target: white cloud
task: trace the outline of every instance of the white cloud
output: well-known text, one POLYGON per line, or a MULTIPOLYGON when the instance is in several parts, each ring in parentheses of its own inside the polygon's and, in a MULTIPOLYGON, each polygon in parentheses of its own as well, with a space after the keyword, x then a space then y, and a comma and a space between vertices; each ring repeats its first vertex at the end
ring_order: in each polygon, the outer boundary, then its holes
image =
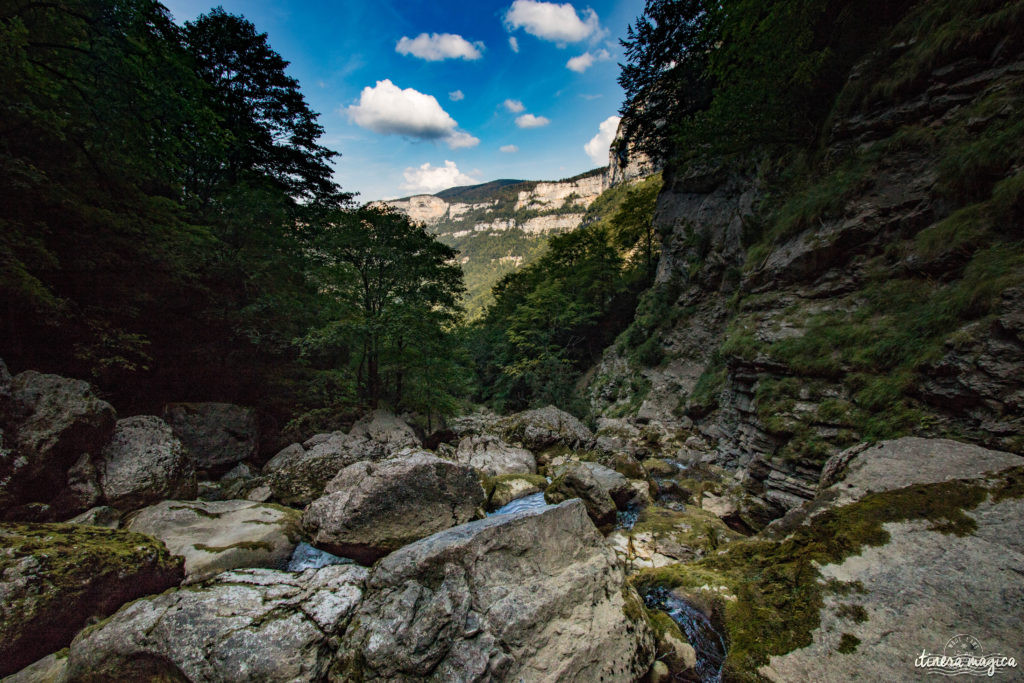
POLYGON ((422 139, 445 140, 451 148, 472 147, 480 141, 467 133, 457 130, 457 122, 444 110, 433 96, 421 93, 412 88, 402 89, 386 79, 363 89, 358 103, 347 107, 346 113, 352 122, 359 126, 381 134, 393 134, 422 139))
POLYGON ((518 113, 523 112, 525 108, 521 101, 510 99, 506 99, 503 103, 503 105, 509 112, 514 113, 518 113))
POLYGON ((456 102, 463 100, 465 97, 464 93, 460 90, 456 90, 448 93, 450 101, 456 102))
POLYGON ((514 145, 508 144, 510 145, 505 145, 499 148, 500 151, 504 153, 514 153, 518 152, 518 147, 514 145))
POLYGON ((509 36, 509 45, 514 53, 519 53, 519 46, 517 38, 514 36, 509 36))
POLYGON ((463 131, 455 131, 445 140, 451 149, 475 147, 481 141, 477 138, 463 131))
POLYGON ((440 61, 446 59, 455 59, 476 60, 481 58, 484 44, 478 41, 471 43, 459 35, 446 33, 440 34, 434 33, 430 34, 422 33, 414 39, 403 36, 396 45, 396 52, 405 55, 412 55, 428 61, 440 61))
POLYGON ((528 113, 520 116, 515 119, 516 125, 521 128, 535 128, 545 126, 549 124, 550 120, 543 116, 537 116, 528 113))
POLYGON ((604 61, 610 59, 612 55, 606 50, 602 49, 595 52, 586 52, 581 55, 569 59, 566 64, 567 68, 578 73, 582 73, 585 71, 597 61, 604 61))
POLYGON ((598 15, 595 11, 589 8, 583 11, 583 19, 578 14, 570 3, 560 4, 535 0, 515 0, 505 15, 505 25, 511 30, 522 28, 528 33, 543 39, 562 44, 581 41, 601 32, 598 15))
POLYGON ((598 165, 605 165, 608 163, 609 149, 614 138, 621 118, 617 116, 611 116, 604 120, 599 127, 599 131, 589 142, 584 145, 584 150, 593 162, 598 165))
POLYGON ((476 184, 478 180, 461 172, 453 161, 446 160, 443 166, 434 167, 428 162, 418 167, 409 167, 404 170, 403 174, 405 181, 400 187, 400 189, 413 192, 434 193, 454 186, 476 184))

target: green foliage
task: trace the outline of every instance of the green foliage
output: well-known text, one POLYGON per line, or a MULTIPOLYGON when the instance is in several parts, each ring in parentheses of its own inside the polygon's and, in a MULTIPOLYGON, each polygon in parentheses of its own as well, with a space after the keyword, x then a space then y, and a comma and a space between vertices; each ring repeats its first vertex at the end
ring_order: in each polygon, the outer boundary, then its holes
POLYGON ((377 205, 366 205, 354 211, 338 211, 333 223, 310 239, 315 267, 312 275, 320 291, 328 293, 330 304, 325 310, 326 324, 306 336, 302 343, 307 358, 319 357, 329 369, 345 359, 351 376, 355 377, 359 397, 374 407, 384 400, 397 409, 410 408, 428 413, 451 414, 460 381, 456 355, 450 352, 449 331, 460 319, 459 299, 464 290, 461 270, 454 260, 455 252, 435 239, 401 212, 377 205))
MULTIPOLYGON (((654 241, 650 226, 661 179, 656 176, 633 185, 613 187, 595 200, 580 230, 550 238, 547 251, 535 263, 503 277, 493 289, 494 302, 465 334, 465 344, 476 372, 475 400, 488 402, 502 410, 552 404, 584 414, 587 409, 574 389, 581 372, 598 359, 606 346, 621 332, 632 315, 638 293, 648 282, 649 263, 653 263, 654 241)), ((660 345, 650 334, 637 342, 639 356, 647 363, 660 363, 660 345)))

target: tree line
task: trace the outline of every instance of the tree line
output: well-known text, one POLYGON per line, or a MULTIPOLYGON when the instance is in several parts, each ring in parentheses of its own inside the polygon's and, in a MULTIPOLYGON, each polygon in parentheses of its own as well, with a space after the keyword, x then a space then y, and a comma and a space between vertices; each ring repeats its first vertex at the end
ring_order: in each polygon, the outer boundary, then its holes
POLYGON ((360 207, 333 180, 331 163, 339 154, 319 143, 323 130, 283 59, 249 20, 216 9, 178 27, 162 4, 149 0, 65 0, 59 3, 2 0, 0 8, 0 356, 15 370, 32 368, 91 379, 127 411, 155 410, 165 400, 227 400, 264 406, 270 414, 323 416, 385 401, 401 409, 443 405, 459 392, 459 373, 446 365, 445 340, 460 315, 461 274, 452 252, 406 218, 382 208, 360 207))

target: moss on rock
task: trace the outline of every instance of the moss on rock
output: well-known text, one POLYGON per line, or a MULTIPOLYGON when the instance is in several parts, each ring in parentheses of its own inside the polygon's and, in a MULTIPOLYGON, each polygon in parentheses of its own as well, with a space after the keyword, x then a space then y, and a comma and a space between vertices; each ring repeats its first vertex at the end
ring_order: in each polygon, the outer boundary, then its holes
POLYGON ((1024 468, 1018 466, 987 481, 966 480, 912 486, 897 490, 870 494, 854 504, 821 512, 781 541, 754 538, 739 541, 701 560, 641 571, 631 579, 641 593, 653 587, 673 588, 713 604, 723 612, 729 647, 725 668, 727 679, 758 680, 757 669, 771 658, 811 644, 813 632, 818 626, 826 592, 849 593, 849 586, 823 582, 819 566, 839 563, 868 546, 885 545, 890 537, 883 524, 916 520, 928 521, 930 530, 963 536, 976 530, 976 522, 964 512, 973 509, 985 500, 1024 497, 1024 468))
POLYGON ((126 602, 177 585, 183 578, 182 559, 171 555, 161 541, 137 533, 74 524, 0 524, 0 574, 4 579, 0 591, 0 675, 11 674, 38 659, 67 645, 78 630, 90 619, 108 615, 126 602))

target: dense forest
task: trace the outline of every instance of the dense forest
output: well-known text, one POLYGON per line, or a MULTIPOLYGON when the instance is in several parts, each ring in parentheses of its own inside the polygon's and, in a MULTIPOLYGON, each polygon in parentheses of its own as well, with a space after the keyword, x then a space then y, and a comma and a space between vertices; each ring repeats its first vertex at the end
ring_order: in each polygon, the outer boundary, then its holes
POLYGON ((317 142, 323 131, 282 58, 248 20, 216 9, 179 28, 161 4, 147 0, 75 0, 61 3, 4 2, 0 15, 0 41, 4 47, 0 166, 3 213, 0 217, 0 355, 14 370, 32 368, 91 379, 126 410, 153 410, 168 399, 225 400, 258 405, 279 422, 298 415, 332 415, 384 401, 400 409, 443 405, 453 394, 443 340, 458 314, 462 284, 454 253, 397 213, 357 206, 333 181, 330 162, 337 154, 317 142))

